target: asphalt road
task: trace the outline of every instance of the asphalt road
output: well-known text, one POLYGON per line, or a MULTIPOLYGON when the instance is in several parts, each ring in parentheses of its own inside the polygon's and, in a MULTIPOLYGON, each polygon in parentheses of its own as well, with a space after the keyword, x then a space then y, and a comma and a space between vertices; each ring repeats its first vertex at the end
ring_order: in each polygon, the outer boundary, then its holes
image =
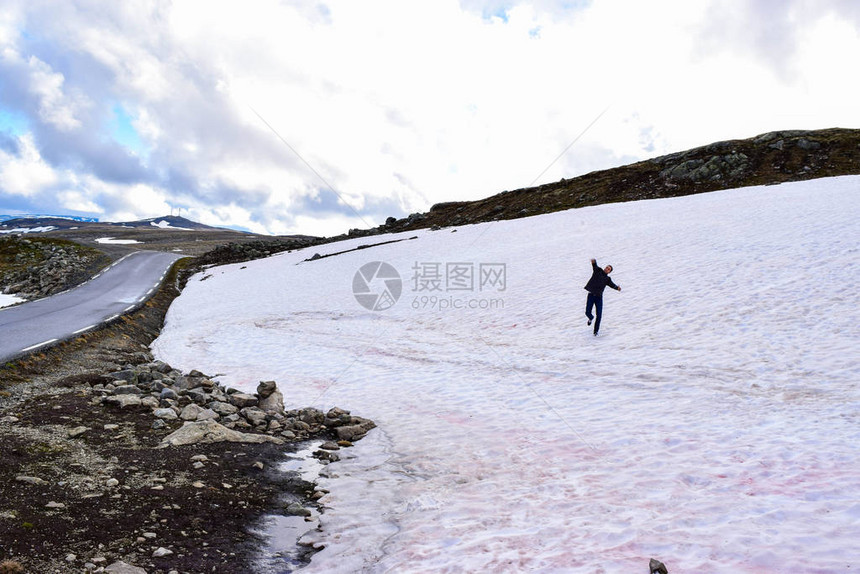
POLYGON ((49 297, 0 310, 0 363, 50 346, 58 342, 72 338, 103 323, 108 322, 142 305, 154 292, 173 263, 182 256, 170 253, 150 251, 137 251, 119 260, 86 283, 74 289, 49 297))

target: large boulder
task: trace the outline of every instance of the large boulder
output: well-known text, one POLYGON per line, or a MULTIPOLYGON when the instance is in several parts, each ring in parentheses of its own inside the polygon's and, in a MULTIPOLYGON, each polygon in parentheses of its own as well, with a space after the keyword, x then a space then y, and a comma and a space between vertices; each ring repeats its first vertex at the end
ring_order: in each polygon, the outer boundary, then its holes
POLYGON ((270 442, 277 444, 283 444, 283 440, 267 435, 244 433, 229 429, 211 419, 202 421, 187 422, 181 428, 164 438, 159 446, 162 448, 170 446, 178 446, 198 444, 206 444, 219 442, 248 443, 256 444, 270 442))
POLYGON ((285 411, 284 406, 284 401, 283 394, 277 389, 264 398, 259 399, 258 408, 269 414, 278 414, 283 415, 285 411))

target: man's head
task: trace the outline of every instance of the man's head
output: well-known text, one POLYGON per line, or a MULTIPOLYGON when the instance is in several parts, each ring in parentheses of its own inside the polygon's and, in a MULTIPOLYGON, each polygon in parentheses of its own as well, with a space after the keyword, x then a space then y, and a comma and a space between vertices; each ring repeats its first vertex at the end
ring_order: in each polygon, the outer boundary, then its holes
POLYGON ((607 275, 611 273, 613 269, 614 268, 610 265, 607 265, 604 269, 604 270, 607 275))

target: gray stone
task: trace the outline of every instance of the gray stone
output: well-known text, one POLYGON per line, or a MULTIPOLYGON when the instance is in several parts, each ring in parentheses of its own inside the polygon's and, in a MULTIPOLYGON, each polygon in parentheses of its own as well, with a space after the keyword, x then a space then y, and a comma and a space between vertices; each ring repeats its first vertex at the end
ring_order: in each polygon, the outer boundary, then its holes
POLYGON ((270 395, 265 398, 261 398, 258 405, 260 409, 271 414, 284 414, 283 394, 279 391, 275 389, 270 395))
POLYGON ((815 150, 820 148, 821 144, 818 142, 813 140, 809 140, 805 138, 799 138, 796 143, 797 147, 806 150, 815 150))
POLYGON ((240 414, 250 422, 253 426, 265 425, 267 421, 267 416, 265 412, 258 408, 254 407, 248 407, 241 409, 240 414))
POLYGON ((104 572, 108 574, 147 574, 146 570, 140 567, 130 565, 122 561, 118 561, 106 567, 104 572))
POLYGON ((28 476, 20 475, 15 477, 15 481, 27 483, 33 485, 46 485, 49 483, 44 480, 40 478, 28 476))
POLYGON ((160 547, 153 552, 152 557, 157 558, 173 555, 173 551, 163 547, 160 547))
POLYGON ((300 503, 294 502, 289 504, 285 510, 288 515, 297 516, 302 516, 309 517, 313 514, 309 510, 304 508, 300 503))
POLYGON ((141 398, 136 395, 123 394, 125 395, 116 395, 103 398, 103 403, 107 406, 115 407, 121 409, 133 409, 141 406, 141 398))
POLYGON ((69 438, 76 438, 82 435, 90 429, 84 426, 80 426, 69 430, 68 435, 69 438))
POLYGON ((214 410, 206 408, 208 409, 202 409, 198 414, 196 420, 200 421, 205 420, 218 420, 220 417, 214 410))
POLYGON ((271 442, 277 444, 282 444, 283 440, 265 435, 243 433, 229 429, 212 420, 203 420, 205 421, 187 422, 181 428, 164 438, 160 447, 189 445, 190 444, 206 444, 220 442, 247 443, 257 443, 271 442))
POLYGON ((179 416, 183 420, 188 421, 192 421, 197 420, 199 414, 205 410, 200 406, 195 403, 191 403, 184 408, 179 416))
POLYGON ((273 393, 277 390, 277 385, 275 381, 261 381, 257 388, 257 395, 262 399, 269 397, 273 393))
POLYGON ((146 396, 141 398, 141 405, 149 409, 153 409, 158 408, 160 404, 158 399, 154 397, 150 396, 146 396))
POLYGON ((199 388, 193 388, 186 391, 185 395, 198 405, 204 405, 210 401, 210 397, 208 395, 203 389, 199 388))
POLYGON ((177 400, 178 396, 176 392, 170 388, 166 387, 161 389, 159 398, 163 400, 168 399, 173 400, 177 400))
POLYGON ((229 398, 231 404, 241 409, 242 408, 256 406, 259 402, 257 397, 245 393, 237 392, 238 393, 231 394, 229 398))
POLYGON ((154 410, 153 415, 160 419, 171 420, 176 420, 178 417, 176 413, 173 409, 169 408, 161 408, 154 410))
POLYGON ((108 378, 119 381, 124 381, 132 384, 137 381, 137 372, 133 370, 122 370, 115 372, 104 375, 108 378))
POLYGON ((238 412, 240 410, 235 406, 226 402, 216 401, 212 401, 206 406, 210 409, 222 416, 227 416, 232 415, 238 412))
POLYGON ((649 570, 650 574, 668 574, 667 568, 661 561, 651 558, 649 562, 649 570))

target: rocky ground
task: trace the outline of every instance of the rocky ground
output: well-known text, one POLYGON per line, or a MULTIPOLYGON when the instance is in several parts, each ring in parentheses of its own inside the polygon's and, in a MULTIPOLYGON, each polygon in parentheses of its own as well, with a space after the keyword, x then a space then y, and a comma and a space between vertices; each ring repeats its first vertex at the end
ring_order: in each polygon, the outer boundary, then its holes
MULTIPOLYGON (((201 372, 182 373, 153 359, 146 348, 160 329, 164 315, 181 282, 175 269, 160 291, 142 309, 108 327, 0 369, 0 493, 0 572, 57 573, 104 572, 125 573, 254 572, 260 539, 254 528, 264 514, 305 515, 323 510, 318 501, 324 494, 294 475, 278 471, 278 463, 311 438, 323 443, 315 456, 325 463, 338 459, 338 452, 363 436, 374 424, 337 408, 325 413, 312 409, 284 412, 280 392, 272 382, 262 383, 255 395, 228 390, 201 372)), ((307 547, 292 559, 307 560, 315 550, 307 547)))
POLYGON ((26 299, 35 299, 52 295, 73 287, 89 279, 102 267, 110 263, 110 257, 96 249, 82 246, 66 240, 49 238, 9 235, 0 237, 0 292, 14 294, 26 299))

